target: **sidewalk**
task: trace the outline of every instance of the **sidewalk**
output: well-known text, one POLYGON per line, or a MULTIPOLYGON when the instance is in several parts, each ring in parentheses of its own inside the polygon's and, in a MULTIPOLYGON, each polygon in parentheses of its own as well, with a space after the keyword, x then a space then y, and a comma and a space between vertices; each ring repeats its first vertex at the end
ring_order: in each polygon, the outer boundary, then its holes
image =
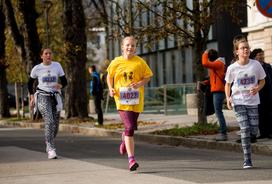
POLYGON ((147 173, 134 173, 128 174, 128 170, 119 169, 82 161, 61 157, 61 159, 47 161, 49 160, 44 157, 44 153, 38 152, 16 147, 0 147, 0 163, 0 171, 1 175, 0 180, 0 184, 36 184, 40 183, 47 184, 84 184, 88 183, 105 184, 128 184, 126 183, 135 184, 150 184, 159 181, 159 183, 168 184, 177 184, 181 183, 186 184, 195 184, 194 182, 158 176, 147 173), (116 176, 122 176, 121 179, 116 176))
MULTIPOLYGON (((189 147, 224 150, 241 152, 241 145, 235 142, 239 137, 236 132, 230 132, 228 135, 229 141, 218 142, 214 140, 216 135, 204 135, 185 137, 178 137, 159 135, 155 135, 151 133, 157 130, 167 129, 178 126, 181 127, 194 125, 192 124, 197 121, 197 117, 194 115, 173 115, 153 114, 144 114, 144 113, 139 116, 138 120, 148 123, 143 126, 138 126, 138 131, 136 131, 135 140, 148 142, 156 144, 166 144, 176 146, 180 145, 189 147)), ((101 128, 95 127, 93 123, 87 123, 85 124, 60 124, 59 130, 67 132, 76 133, 93 136, 105 136, 120 137, 122 129, 109 130, 101 128)), ((256 143, 252 144, 252 149, 253 153, 259 154, 272 155, 272 139, 261 139, 256 143)), ((104 114, 105 124, 120 123, 121 121, 119 116, 116 112, 111 114, 104 114)), ((238 127, 236 120, 232 111, 224 111, 225 118, 228 126, 238 127)), ((35 123, 17 122, 12 124, 13 126, 26 127, 39 128, 43 128, 43 123, 35 123)), ((215 115, 214 115, 208 117, 208 122, 217 122, 215 115)), ((0 126, 6 126, 8 122, 0 121, 0 126)), ((90 115, 96 118, 95 114, 90 115)))
MULTIPOLYGON (((180 115, 174 115, 154 114, 148 114, 142 113, 144 114, 140 114, 138 121, 151 122, 149 123, 155 122, 158 124, 146 126, 141 127, 140 125, 138 128, 139 130, 137 132, 145 133, 149 133, 158 130, 160 130, 174 127, 178 125, 179 127, 192 126, 196 121, 197 123, 197 116, 195 115, 186 115, 188 114, 180 115)), ((236 122, 236 120, 232 111, 224 111, 224 113, 228 126, 239 126, 236 122)), ((115 114, 105 114, 103 118, 107 121, 104 123, 121 122, 121 120, 118 113, 113 113, 115 114)), ((213 115, 208 117, 208 122, 216 122, 217 118, 213 115)), ((96 117, 95 113, 94 115, 90 116, 96 117)))

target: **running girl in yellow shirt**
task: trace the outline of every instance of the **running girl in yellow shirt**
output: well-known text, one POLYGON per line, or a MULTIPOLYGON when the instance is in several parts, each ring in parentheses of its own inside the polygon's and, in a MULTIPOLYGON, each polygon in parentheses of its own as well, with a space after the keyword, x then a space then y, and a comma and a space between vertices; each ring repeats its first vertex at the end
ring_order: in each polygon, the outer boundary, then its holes
POLYGON ((144 86, 150 79, 153 74, 151 70, 144 60, 135 54, 137 41, 133 36, 128 36, 123 39, 121 46, 122 56, 117 57, 112 61, 107 70, 108 71, 107 80, 110 96, 114 97, 117 109, 124 124, 125 130, 122 135, 122 142, 120 146, 120 154, 124 155, 126 152, 128 156, 129 166, 129 170, 132 171, 136 170, 139 166, 135 159, 134 154, 134 130, 137 130, 137 121, 139 114, 143 111, 144 103, 144 86))

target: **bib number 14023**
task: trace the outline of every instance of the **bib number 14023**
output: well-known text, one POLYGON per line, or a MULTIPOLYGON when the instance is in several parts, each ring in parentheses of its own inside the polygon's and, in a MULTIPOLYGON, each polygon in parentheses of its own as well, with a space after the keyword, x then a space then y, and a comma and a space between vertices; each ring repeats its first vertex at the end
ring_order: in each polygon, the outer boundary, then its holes
POLYGON ((139 104, 139 89, 135 89, 128 87, 121 87, 120 90, 120 104, 125 105, 135 105, 139 104))

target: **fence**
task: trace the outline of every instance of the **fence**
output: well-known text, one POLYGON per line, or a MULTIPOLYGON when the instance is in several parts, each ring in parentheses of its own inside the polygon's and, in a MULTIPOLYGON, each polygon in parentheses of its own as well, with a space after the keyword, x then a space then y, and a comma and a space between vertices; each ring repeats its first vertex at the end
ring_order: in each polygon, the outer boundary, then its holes
MULTIPOLYGON (((196 84, 194 83, 185 83, 183 84, 170 84, 164 85, 160 87, 145 87, 145 96, 144 113, 162 113, 166 115, 169 114, 183 114, 187 113, 186 104, 186 95, 189 94, 195 93, 196 88, 196 84)), ((107 96, 104 101, 103 107, 105 107, 105 113, 112 112, 116 112, 116 108, 115 104, 114 99, 109 97, 108 92, 107 90, 106 92, 107 96)))

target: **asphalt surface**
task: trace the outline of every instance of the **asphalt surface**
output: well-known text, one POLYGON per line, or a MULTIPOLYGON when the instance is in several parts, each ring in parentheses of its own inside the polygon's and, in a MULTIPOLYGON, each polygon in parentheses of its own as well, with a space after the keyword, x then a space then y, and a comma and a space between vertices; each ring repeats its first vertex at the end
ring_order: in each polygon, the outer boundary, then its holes
POLYGON ((206 184, 211 183, 234 184, 238 183, 251 184, 256 183, 265 184, 272 183, 272 161, 271 156, 257 155, 253 155, 253 160, 254 168, 249 170, 242 169, 242 154, 237 152, 204 149, 188 148, 181 146, 174 146, 151 144, 139 141, 136 142, 136 157, 140 165, 139 171, 132 173, 128 171, 126 157, 119 155, 118 148, 120 142, 120 138, 89 136, 84 136, 76 134, 66 133, 60 133, 56 140, 57 149, 60 159, 54 160, 48 160, 45 151, 43 135, 43 131, 34 129, 10 128, 0 128, 0 184, 21 184, 25 183, 29 184, 46 183, 54 184, 75 183, 133 183, 158 183, 173 184, 177 183, 192 184, 201 183, 206 184))
MULTIPOLYGON (((228 141, 219 142, 215 141, 216 135, 203 135, 184 137, 177 137, 157 135, 151 133, 157 130, 161 130, 174 127, 178 127, 191 126, 197 121, 197 117, 194 115, 167 115, 167 116, 160 114, 141 114, 138 120, 147 123, 139 126, 135 136, 136 141, 143 141, 155 144, 162 144, 176 146, 180 145, 193 148, 200 148, 231 151, 241 152, 241 145, 235 141, 240 138, 236 131, 228 132, 228 141)), ((123 129, 119 129, 109 130, 102 127, 95 127, 94 122, 88 123, 75 124, 60 124, 60 131, 67 132, 75 133, 83 135, 94 136, 107 136, 119 138, 123 129)), ((252 144, 252 149, 253 153, 267 155, 272 155, 272 139, 261 139, 256 143, 252 144)), ((6 126, 10 125, 18 127, 28 127, 40 129, 44 128, 43 122, 7 122, 4 120, 0 122, 0 126, 6 126)), ((238 130, 239 128, 233 113, 232 111, 224 111, 226 121, 228 127, 234 127, 238 130)), ((111 114, 105 114, 104 117, 105 119, 104 124, 113 124, 122 122, 121 121, 119 116, 116 112, 111 114)), ((208 117, 208 122, 216 122, 217 120, 214 115, 208 117)), ((96 115, 92 114, 93 117, 96 118, 96 115)))

